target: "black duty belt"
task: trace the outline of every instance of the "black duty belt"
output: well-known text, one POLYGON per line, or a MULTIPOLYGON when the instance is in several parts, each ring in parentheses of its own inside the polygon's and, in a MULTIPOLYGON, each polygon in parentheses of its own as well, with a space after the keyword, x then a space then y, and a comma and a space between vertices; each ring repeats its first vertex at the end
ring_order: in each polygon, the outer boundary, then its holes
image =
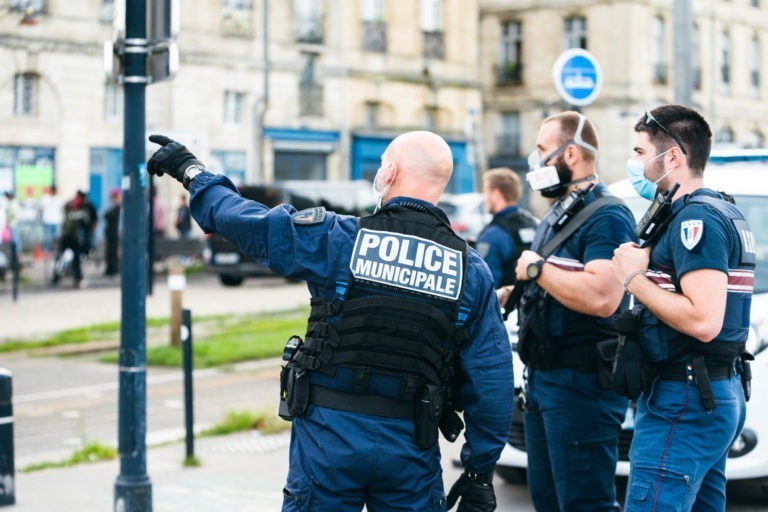
MULTIPOLYGON (((657 374, 661 379, 679 381, 693 380, 695 376, 696 372, 692 361, 685 362, 669 363, 662 366, 657 369, 657 374)), ((727 363, 723 362, 717 363, 707 363, 706 364, 706 370, 710 381, 730 378, 734 374, 733 363, 727 363)))
POLYGON ((587 372, 594 372, 597 367, 597 361, 596 348, 594 343, 589 343, 575 346, 560 348, 554 346, 551 355, 551 369, 566 368, 570 368, 578 371, 587 372))
POLYGON ((405 402, 382 396, 376 395, 348 393, 317 385, 311 385, 310 402, 317 405, 333 409, 392 418, 409 419, 414 419, 414 402, 405 402))

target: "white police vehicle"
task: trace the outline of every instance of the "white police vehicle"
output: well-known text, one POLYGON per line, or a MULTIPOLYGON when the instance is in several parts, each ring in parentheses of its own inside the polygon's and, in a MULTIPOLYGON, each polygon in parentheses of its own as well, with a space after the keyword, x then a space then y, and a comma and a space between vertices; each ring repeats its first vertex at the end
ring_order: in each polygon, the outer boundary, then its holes
MULTIPOLYGON (((758 484, 768 498, 768 223, 765 218, 768 207, 768 150, 723 150, 712 152, 704 177, 706 187, 733 195, 737 205, 746 217, 755 236, 757 262, 751 312, 751 326, 747 349, 756 356, 752 364, 752 396, 747 405, 747 416, 744 428, 739 438, 730 449, 726 470, 727 480, 758 484)), ((525 479, 526 456, 521 411, 516 411, 508 443, 497 465, 497 474, 511 482, 521 482, 525 479)), ((634 426, 633 410, 629 409, 620 435, 618 475, 626 476, 629 471, 628 453, 634 426)), ((612 192, 626 201, 638 220, 650 203, 636 195, 629 181, 625 179, 610 186, 612 192)), ((516 392, 523 386, 523 365, 514 353, 516 392)), ((512 314, 507 322, 511 342, 514 350, 517 337, 516 315, 512 314)))

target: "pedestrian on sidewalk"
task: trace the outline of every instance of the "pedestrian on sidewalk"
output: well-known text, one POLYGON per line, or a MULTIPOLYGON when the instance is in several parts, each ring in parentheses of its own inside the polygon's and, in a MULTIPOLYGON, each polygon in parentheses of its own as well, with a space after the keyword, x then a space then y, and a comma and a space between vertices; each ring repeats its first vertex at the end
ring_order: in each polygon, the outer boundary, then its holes
POLYGON ((60 196, 57 193, 57 188, 54 183, 42 196, 40 204, 40 215, 44 230, 43 235, 43 248, 47 260, 54 250, 56 241, 59 236, 61 225, 63 221, 63 207, 60 196))
POLYGON ((218 232, 254 259, 266 262, 275 273, 307 282, 313 300, 305 339, 293 351, 283 373, 285 407, 282 416, 293 418, 289 473, 284 491, 283 511, 314 510, 359 511, 365 506, 370 510, 447 510, 460 500, 459 511, 491 512, 497 508, 492 479, 495 464, 506 443, 513 410, 513 377, 509 344, 491 274, 479 255, 451 230, 447 216, 436 206, 452 174, 453 158, 448 144, 430 131, 408 132, 394 139, 383 154, 374 183, 379 199, 375 214, 361 218, 337 214, 319 206, 300 211, 285 203, 272 209, 242 197, 228 178, 210 173, 182 144, 155 134, 149 140, 163 146, 148 160, 147 170, 155 175, 169 174, 191 191, 191 214, 206 233, 218 232), (454 411, 463 409, 466 427, 462 461, 466 470, 444 498, 437 424, 450 440, 456 440, 463 425, 454 411))
POLYGON ((111 206, 104 215, 105 225, 105 243, 106 263, 105 276, 110 277, 116 276, 119 272, 119 253, 120 231, 121 207, 122 198, 120 189, 112 189, 110 192, 111 206))

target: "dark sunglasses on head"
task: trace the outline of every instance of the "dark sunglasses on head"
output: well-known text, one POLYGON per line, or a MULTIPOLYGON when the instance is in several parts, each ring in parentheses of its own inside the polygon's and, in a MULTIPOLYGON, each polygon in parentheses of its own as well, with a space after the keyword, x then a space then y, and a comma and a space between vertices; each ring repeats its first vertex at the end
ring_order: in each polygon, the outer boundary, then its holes
POLYGON ((654 123, 668 136, 679 146, 684 155, 688 155, 682 143, 679 138, 666 128, 652 115, 650 111, 647 110, 644 124, 650 127, 652 122, 654 123))

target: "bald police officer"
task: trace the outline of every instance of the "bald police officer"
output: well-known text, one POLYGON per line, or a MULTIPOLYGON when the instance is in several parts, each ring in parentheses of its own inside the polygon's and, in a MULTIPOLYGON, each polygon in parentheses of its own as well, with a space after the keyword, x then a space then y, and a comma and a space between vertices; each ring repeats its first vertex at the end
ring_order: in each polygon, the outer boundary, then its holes
POLYGON ((374 181, 380 207, 373 216, 359 218, 335 214, 320 207, 298 212, 288 204, 271 209, 240 196, 235 186, 224 176, 211 174, 184 146, 161 135, 149 138, 162 146, 148 162, 148 172, 159 175, 168 173, 190 189, 192 215, 206 232, 217 232, 280 275, 307 281, 311 296, 311 310, 305 338, 292 355, 282 377, 286 411, 293 419, 289 472, 284 492, 283 511, 360 511, 365 505, 369 511, 442 511, 459 501, 459 511, 494 511, 496 504, 491 480, 494 466, 507 439, 513 402, 513 380, 509 345, 489 270, 476 252, 450 230, 448 218, 435 207, 451 175, 453 158, 446 141, 431 132, 410 132, 397 137, 387 148, 374 181), (458 436, 457 420, 451 411, 464 408, 465 442, 461 456, 465 471, 445 499, 436 431, 441 423, 449 435, 458 436))

